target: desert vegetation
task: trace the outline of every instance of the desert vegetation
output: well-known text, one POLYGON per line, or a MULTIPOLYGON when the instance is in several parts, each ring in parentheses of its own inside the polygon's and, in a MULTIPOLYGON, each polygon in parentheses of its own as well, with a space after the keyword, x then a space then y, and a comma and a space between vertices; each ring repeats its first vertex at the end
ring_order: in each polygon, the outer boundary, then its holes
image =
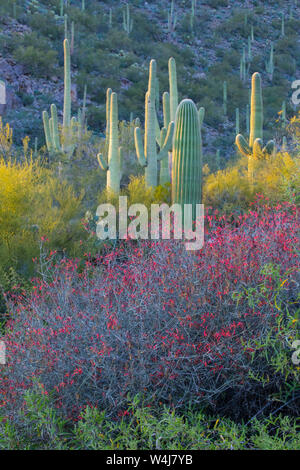
POLYGON ((0 106, 0 351, 5 359, 0 365, 0 449, 189 450, 294 450, 300 448, 299 426, 299 187, 300 116, 296 99, 299 62, 299 8, 297 2, 251 2, 209 1, 131 2, 82 0, 3 0, 0 7, 0 80, 6 96, 0 106), (119 196, 126 196, 129 205, 190 205, 194 220, 198 204, 204 204, 204 247, 188 252, 182 240, 123 237, 101 240, 97 235, 99 204, 109 203, 118 209, 119 196))

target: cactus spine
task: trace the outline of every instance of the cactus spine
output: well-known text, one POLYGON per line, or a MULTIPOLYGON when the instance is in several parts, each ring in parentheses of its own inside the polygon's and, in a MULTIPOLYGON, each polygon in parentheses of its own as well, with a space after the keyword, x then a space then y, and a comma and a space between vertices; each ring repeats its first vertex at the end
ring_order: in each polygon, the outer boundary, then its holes
POLYGON ((168 153, 171 149, 174 129, 174 123, 170 121, 168 128, 169 129, 163 128, 161 132, 161 148, 159 154, 157 154, 156 141, 156 121, 157 119, 155 106, 156 98, 156 60, 151 60, 150 65, 148 90, 145 97, 145 131, 144 150, 143 147, 140 127, 135 127, 135 145, 138 158, 140 165, 145 168, 145 178, 147 186, 152 187, 157 186, 158 161, 166 158, 168 153))
POLYGON ((204 112, 198 113, 195 105, 192 100, 186 99, 179 104, 176 115, 173 149, 172 189, 172 204, 177 203, 181 205, 183 210, 184 204, 193 204, 193 220, 195 219, 196 213, 196 204, 201 204, 202 194, 202 145, 201 138, 200 115, 204 112))
POLYGON ((262 97, 261 76, 257 72, 252 75, 251 98, 250 130, 249 144, 241 134, 236 135, 236 144, 240 152, 244 155, 248 157, 248 178, 251 185, 253 184, 254 160, 258 160, 268 154, 271 155, 275 149, 275 144, 273 140, 269 141, 265 147, 262 147, 263 137, 263 104, 262 97))

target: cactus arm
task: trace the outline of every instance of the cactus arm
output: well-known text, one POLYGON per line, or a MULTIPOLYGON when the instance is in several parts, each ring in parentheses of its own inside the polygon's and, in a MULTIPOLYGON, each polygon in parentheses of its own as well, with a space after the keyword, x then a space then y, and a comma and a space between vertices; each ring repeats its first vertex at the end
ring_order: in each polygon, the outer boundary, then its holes
POLYGON ((242 154, 246 156, 248 156, 252 154, 252 153, 251 149, 246 140, 241 134, 238 134, 236 137, 236 142, 235 140, 236 145, 241 153, 242 154))
POLYGON ((53 150, 53 148, 51 139, 51 135, 49 117, 47 111, 43 111, 42 115, 44 128, 45 137, 47 149, 50 154, 53 150))
POLYGON ((262 151, 264 155, 274 155, 276 148, 275 141, 273 140, 269 140, 266 145, 263 149, 262 151))
POLYGON ((164 92, 163 95, 163 109, 164 123, 164 127, 167 128, 171 120, 170 117, 170 96, 168 92, 164 92))
POLYGON ((160 152, 158 156, 158 160, 161 160, 168 156, 168 152, 172 150, 172 145, 175 125, 173 121, 171 122, 170 122, 167 131, 164 127, 162 130, 162 135, 164 135, 164 139, 162 140, 163 144, 161 148, 160 152))
POLYGON ((109 168, 107 163, 104 158, 102 153, 99 153, 97 156, 97 158, 99 165, 103 171, 107 171, 108 169, 109 168))
POLYGON ((157 143, 160 147, 162 145, 161 136, 161 132, 157 116, 156 112, 155 114, 155 124, 156 140, 157 143))
POLYGON ((136 154, 137 152, 138 160, 139 162, 142 167, 146 167, 147 165, 147 163, 144 151, 142 140, 141 131, 139 127, 136 127, 135 130, 134 136, 135 140, 136 154))
POLYGON ((52 126, 53 142, 54 147, 55 151, 59 152, 61 150, 59 137, 58 124, 57 109, 55 104, 52 104, 50 109, 51 109, 52 126))
POLYGON ((171 57, 169 60, 168 64, 169 72, 169 77, 170 99, 170 120, 175 122, 175 118, 176 112, 178 105, 178 96, 177 79, 176 64, 175 59, 171 57))
POLYGON ((118 150, 119 166, 120 171, 119 172, 119 176, 120 182, 123 174, 123 169, 124 155, 123 148, 121 145, 118 150))
POLYGON ((199 111, 198 112, 200 127, 202 127, 204 119, 205 113, 205 109, 204 107, 200 107, 199 111))

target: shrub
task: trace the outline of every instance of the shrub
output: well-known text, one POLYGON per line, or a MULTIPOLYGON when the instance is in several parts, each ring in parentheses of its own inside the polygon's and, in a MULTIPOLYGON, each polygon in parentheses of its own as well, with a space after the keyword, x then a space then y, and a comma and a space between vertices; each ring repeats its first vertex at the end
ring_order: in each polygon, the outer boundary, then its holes
POLYGON ((299 197, 298 193, 300 174, 299 161, 299 157, 291 157, 287 152, 275 154, 276 156, 256 162, 254 184, 253 188, 249 187, 247 173, 247 158, 241 158, 235 165, 207 176, 204 186, 203 193, 203 199, 205 204, 216 208, 221 208, 226 211, 231 211, 238 207, 243 210, 249 207, 249 203, 253 201, 257 193, 264 194, 273 203, 281 201, 298 201, 299 197))
POLYGON ((25 408, 20 414, 18 424, 12 423, 0 417, 0 449, 7 450, 37 449, 72 450, 151 450, 155 449, 166 450, 237 450, 241 449, 284 450, 294 450, 299 449, 299 427, 296 420, 280 415, 267 417, 263 419, 253 419, 248 425, 238 424, 227 419, 207 415, 191 408, 185 416, 165 407, 159 406, 155 408, 143 407, 140 398, 136 395, 133 400, 128 400, 128 408, 118 421, 110 419, 107 414, 89 406, 82 412, 78 423, 73 426, 65 419, 60 417, 51 398, 46 394, 41 386, 36 386, 34 391, 25 393, 25 408))
POLYGON ((50 247, 63 253, 66 249, 75 255, 77 243, 84 233, 80 226, 81 203, 82 195, 77 196, 70 185, 54 177, 50 171, 43 167, 37 162, 27 161, 23 163, 18 163, 11 161, 6 162, 1 158, 0 163, 0 256, 2 268, 7 269, 12 265, 20 272, 27 275, 32 271, 32 258, 39 254, 39 241, 41 237, 48 237, 50 247))
POLYGON ((128 242, 95 261, 87 261, 83 271, 77 261, 64 259, 53 267, 53 257, 48 258, 43 277, 34 282, 32 295, 11 305, 12 318, 8 324, 5 339, 7 347, 7 368, 2 370, 0 379, 3 413, 15 420, 16 410, 22 407, 24 391, 32 389, 34 380, 38 379, 46 394, 53 394, 57 408, 64 416, 75 417, 89 404, 112 414, 124 411, 127 395, 142 394, 146 404, 164 403, 177 407, 186 407, 189 401, 238 418, 252 416, 264 407, 270 412, 287 403, 290 410, 298 412, 297 371, 291 360, 291 345, 297 334, 296 308, 299 283, 296 272, 297 263, 298 225, 295 207, 287 203, 272 209, 263 204, 242 216, 219 217, 215 212, 207 214, 206 242, 203 249, 193 255, 179 242, 128 242))
POLYGON ((22 39, 18 39, 14 41, 14 46, 13 55, 17 62, 21 63, 24 67, 26 71, 35 75, 38 77, 48 77, 55 72, 55 67, 57 64, 57 53, 55 50, 51 49, 47 40, 39 37, 35 32, 30 34, 26 34, 22 39))

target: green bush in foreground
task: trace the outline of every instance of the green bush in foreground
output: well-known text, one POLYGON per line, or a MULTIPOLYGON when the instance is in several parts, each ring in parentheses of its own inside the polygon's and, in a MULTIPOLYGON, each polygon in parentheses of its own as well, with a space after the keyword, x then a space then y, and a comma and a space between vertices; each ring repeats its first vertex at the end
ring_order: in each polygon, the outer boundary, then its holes
POLYGON ((43 389, 37 386, 36 391, 26 394, 26 405, 20 415, 19 424, 14 426, 0 417, 0 450, 11 450, 15 449, 24 450, 50 449, 55 450, 150 450, 154 449, 161 450, 291 450, 300 449, 300 439, 299 426, 294 419, 284 416, 270 416, 261 420, 254 418, 247 423, 237 424, 228 419, 212 417, 191 408, 184 415, 178 414, 166 407, 154 409, 143 407, 140 399, 137 395, 132 401, 128 400, 128 413, 117 421, 110 420, 103 411, 88 407, 83 411, 80 421, 74 425, 61 418, 55 408, 51 398, 43 394, 43 389))

